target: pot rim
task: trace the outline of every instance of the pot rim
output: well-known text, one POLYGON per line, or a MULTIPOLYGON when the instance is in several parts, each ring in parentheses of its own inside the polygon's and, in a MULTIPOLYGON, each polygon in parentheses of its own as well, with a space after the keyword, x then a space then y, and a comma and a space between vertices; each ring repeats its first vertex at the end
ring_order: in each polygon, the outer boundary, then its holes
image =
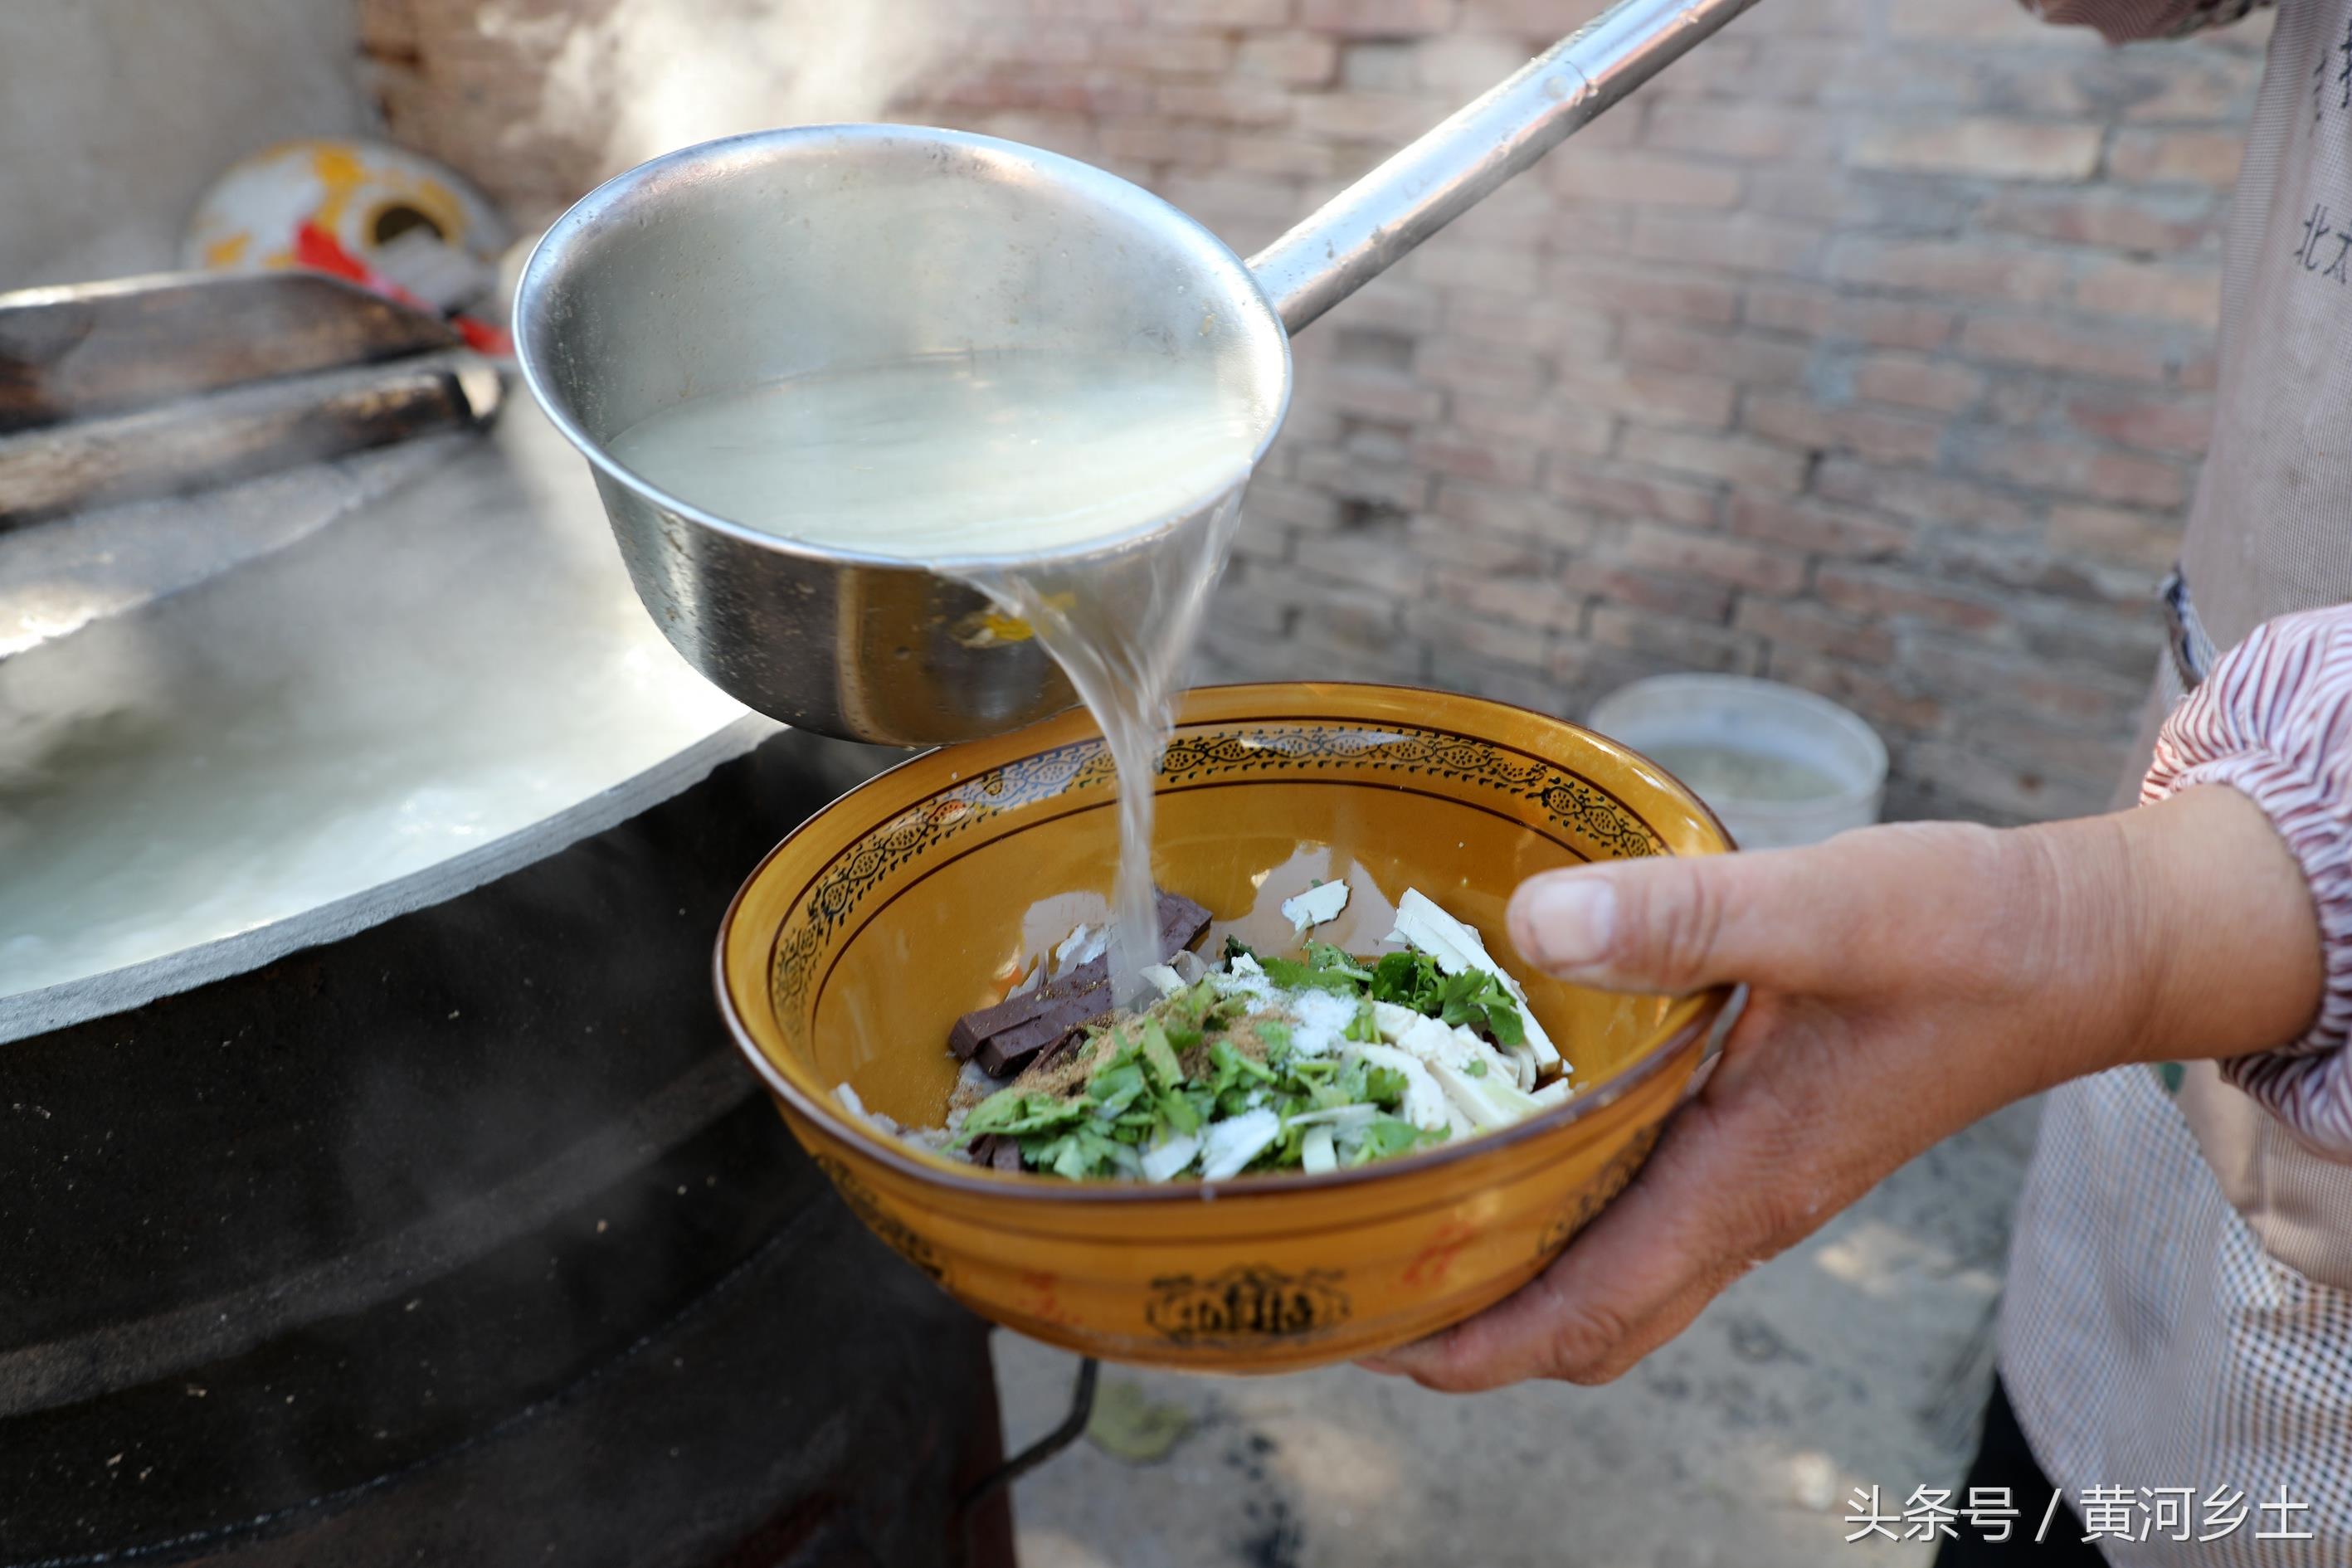
MULTIPOLYGON (((1585 1092, 1506 1128, 1408 1155, 1318 1175, 1301 1173, 1148 1184, 1054 1181, 1031 1174, 956 1168, 945 1163, 924 1160, 871 1127, 858 1124, 826 1096, 811 1096, 784 1074, 753 1040, 727 983, 727 952, 744 899, 776 858, 812 823, 934 754, 936 747, 880 772, 794 828, 755 866, 728 904, 714 944, 713 982, 720 1014, 740 1053, 778 1100, 835 1142, 846 1143, 915 1183, 973 1197, 1089 1205, 1264 1200, 1287 1194, 1331 1191, 1432 1171, 1559 1131, 1618 1102, 1712 1033, 1735 987, 1723 984, 1693 994, 1699 1005, 1692 1017, 1585 1092)), ((1671 783, 1730 852, 1734 841, 1716 813, 1678 780, 1632 749, 1570 720, 1492 699, 1446 692, 1447 698, 1554 724, 1643 763, 1671 783)), ((1421 689, 1381 682, 1227 682, 1192 689, 1194 692, 1283 695, 1307 684, 1368 694, 1420 695, 1421 689)))

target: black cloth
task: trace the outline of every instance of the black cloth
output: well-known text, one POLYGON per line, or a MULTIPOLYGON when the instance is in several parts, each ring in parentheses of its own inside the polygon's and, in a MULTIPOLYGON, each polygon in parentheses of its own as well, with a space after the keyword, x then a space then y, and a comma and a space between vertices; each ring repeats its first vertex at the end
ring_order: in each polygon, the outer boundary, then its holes
POLYGON ((2105 1568, 2105 1559, 2095 1545, 2084 1542, 2084 1530, 2074 1510, 2062 1500, 2040 1543, 2033 1541, 2055 1488, 2042 1472, 2027 1442, 2001 1383, 1996 1379, 1986 1414, 1979 1453, 1958 1496, 1963 1503, 1975 1488, 2006 1488, 2018 1515, 2009 1542, 1992 1542, 1961 1526, 1958 1537, 1943 1542, 1935 1568, 2013 1568, 2022 1561, 2050 1568, 2105 1568))

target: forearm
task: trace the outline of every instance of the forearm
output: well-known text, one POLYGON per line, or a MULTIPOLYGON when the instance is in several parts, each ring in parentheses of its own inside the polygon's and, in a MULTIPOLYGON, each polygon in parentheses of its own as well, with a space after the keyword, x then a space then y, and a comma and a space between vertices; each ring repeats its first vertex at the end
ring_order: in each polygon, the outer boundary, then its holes
POLYGON ((2235 1057, 2279 1047, 2305 1034, 2316 1014, 2323 981, 2320 934, 2308 883, 2262 808, 2234 788, 2207 785, 2130 812, 2023 830, 2058 885, 2048 915, 2063 928, 2045 933, 2050 952, 2072 955, 2072 973, 2047 976, 2053 1005, 2084 1017, 2082 1057, 2063 1065, 2078 1072, 2133 1062, 2235 1057))

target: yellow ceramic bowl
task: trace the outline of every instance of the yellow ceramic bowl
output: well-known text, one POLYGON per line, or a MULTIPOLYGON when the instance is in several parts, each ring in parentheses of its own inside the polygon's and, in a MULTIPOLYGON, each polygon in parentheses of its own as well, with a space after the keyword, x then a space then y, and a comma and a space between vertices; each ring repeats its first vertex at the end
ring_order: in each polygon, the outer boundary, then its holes
MULTIPOLYGON (((717 953, 720 995, 731 1029, 799 1138, 867 1226, 976 1312, 1037 1338, 1109 1360, 1223 1372, 1290 1371, 1388 1349, 1459 1321, 1523 1285, 1631 1178, 1692 1074, 1725 996, 1619 997, 1541 978, 1510 945, 1502 916, 1510 890, 1529 873, 1593 859, 1726 850, 1726 834, 1694 795, 1651 763, 1604 738, 1543 715, 1472 698, 1370 685, 1286 684, 1206 689, 1191 694, 1158 782, 1157 881, 1233 923, 1319 868, 1393 898, 1413 886, 1480 931, 1572 1065, 1578 1090, 1566 1104, 1489 1136, 1351 1171, 1146 1186, 999 1173, 923 1155, 839 1109, 836 1085, 908 1125, 938 1125, 957 1069, 943 1043, 957 1016, 1001 997, 1030 952, 1103 906, 1117 854, 1113 773, 1096 728, 1079 712, 1004 737, 930 752, 872 781, 807 821, 756 869, 727 914, 717 953)), ((1365 892, 1324 936, 1361 952, 1386 934, 1377 896, 1365 892)))

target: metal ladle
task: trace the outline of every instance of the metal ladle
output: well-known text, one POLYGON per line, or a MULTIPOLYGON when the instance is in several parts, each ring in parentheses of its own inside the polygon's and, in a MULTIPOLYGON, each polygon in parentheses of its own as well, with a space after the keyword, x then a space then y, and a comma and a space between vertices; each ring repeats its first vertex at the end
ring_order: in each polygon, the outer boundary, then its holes
MULTIPOLYGON (((611 457, 606 443, 651 414, 692 396, 823 370, 955 352, 1150 350, 1178 357, 1207 353, 1263 413, 1256 458, 1277 433, 1292 386, 1288 339, 1752 4, 1755 0, 1622 0, 1360 180, 1245 264, 1198 223, 1152 195, 1084 163, 988 137, 897 126, 821 126, 755 133, 681 150, 622 174, 584 197, 552 226, 528 263, 517 294, 517 346, 525 379, 557 426, 588 458, 638 595, 682 656, 735 699, 783 722, 844 738, 902 745, 943 743, 1008 731, 1076 701, 1059 668, 942 561, 926 563, 786 539, 745 527, 649 485, 611 457)), ((1231 487, 1116 539, 1036 559, 1066 579, 1147 595, 1151 541, 1230 497, 1231 487)))

